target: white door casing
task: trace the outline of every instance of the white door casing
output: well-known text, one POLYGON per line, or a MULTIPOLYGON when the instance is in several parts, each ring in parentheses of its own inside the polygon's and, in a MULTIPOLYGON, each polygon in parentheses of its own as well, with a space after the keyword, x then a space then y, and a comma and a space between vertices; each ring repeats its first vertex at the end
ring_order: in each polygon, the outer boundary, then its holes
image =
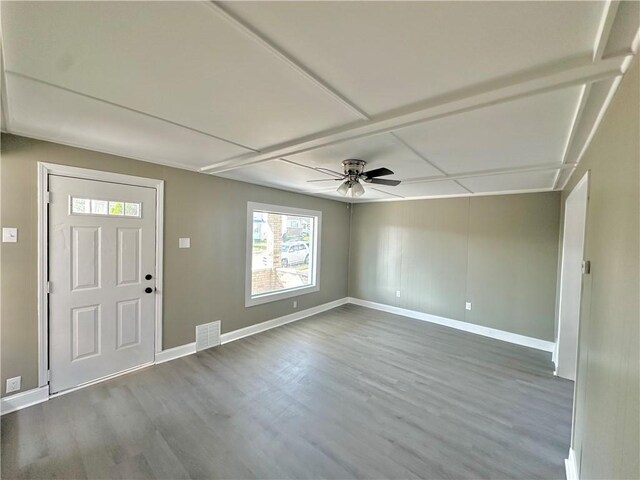
POLYGON ((561 377, 575 381, 576 377, 580 312, 582 289, 582 263, 584 259, 584 251, 588 196, 588 172, 567 197, 565 204, 565 209, 561 271, 559 317, 557 349, 557 367, 556 374, 561 377))
POLYGON ((154 361, 155 327, 156 220, 156 190, 151 188, 52 175, 48 178, 51 197, 49 213, 49 277, 50 283, 49 306, 50 392, 55 393, 154 361), (140 204, 140 217, 71 213, 72 197, 87 199, 107 200, 140 204))

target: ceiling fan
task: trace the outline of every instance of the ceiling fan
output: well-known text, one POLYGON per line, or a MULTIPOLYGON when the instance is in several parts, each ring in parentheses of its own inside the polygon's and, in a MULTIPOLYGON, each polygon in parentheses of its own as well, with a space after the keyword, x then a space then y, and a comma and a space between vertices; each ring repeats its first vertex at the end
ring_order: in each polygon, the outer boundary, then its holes
POLYGON ((329 172, 334 175, 340 178, 317 180, 309 180, 309 182, 328 181, 339 181, 344 182, 336 189, 341 195, 346 196, 358 197, 364 194, 365 190, 361 182, 389 186, 398 186, 402 181, 376 178, 383 176, 391 175, 395 172, 383 167, 364 172, 366 161, 355 159, 347 159, 342 162, 344 174, 340 174, 329 169, 322 168, 318 168, 318 170, 329 172))

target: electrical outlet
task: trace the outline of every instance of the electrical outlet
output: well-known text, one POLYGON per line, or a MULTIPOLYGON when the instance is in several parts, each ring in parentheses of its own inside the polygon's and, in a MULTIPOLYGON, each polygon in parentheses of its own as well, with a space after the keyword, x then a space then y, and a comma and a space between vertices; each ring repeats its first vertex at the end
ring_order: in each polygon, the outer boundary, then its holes
POLYGON ((6 380, 6 393, 10 393, 21 389, 21 376, 16 377, 10 378, 6 380))
POLYGON ((470 302, 466 302, 465 306, 466 310, 471 311, 472 309, 472 303, 470 302))
POLYGON ((396 297, 399 298, 401 297, 401 293, 400 290, 397 290, 396 293, 396 297))
POLYGON ((294 309, 297 308, 297 301, 293 301, 293 307, 294 309))

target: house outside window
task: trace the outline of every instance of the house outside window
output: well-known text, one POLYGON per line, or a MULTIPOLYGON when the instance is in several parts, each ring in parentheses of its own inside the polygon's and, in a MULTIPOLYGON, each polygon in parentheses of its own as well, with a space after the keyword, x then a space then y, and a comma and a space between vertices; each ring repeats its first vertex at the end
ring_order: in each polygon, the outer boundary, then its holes
POLYGON ((249 202, 247 214, 247 269, 245 301, 246 307, 314 292, 319 290, 319 253, 321 221, 321 212, 282 206, 249 202))

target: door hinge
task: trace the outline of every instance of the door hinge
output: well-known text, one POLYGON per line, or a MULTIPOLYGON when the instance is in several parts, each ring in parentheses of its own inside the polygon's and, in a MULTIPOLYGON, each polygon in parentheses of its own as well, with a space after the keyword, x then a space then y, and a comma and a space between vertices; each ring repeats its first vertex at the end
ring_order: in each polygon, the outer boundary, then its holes
POLYGON ((52 292, 52 283, 51 281, 47 281, 46 284, 46 293, 48 293, 48 294, 52 292))
POLYGON ((47 373, 47 380, 50 381, 51 379, 51 370, 48 370, 47 373))
POLYGON ((50 204, 51 202, 51 193, 52 192, 49 191, 45 192, 45 200, 47 204, 50 204))
POLYGON ((587 275, 591 274, 590 273, 590 261, 588 260, 586 260, 582 262, 582 274, 587 275))

